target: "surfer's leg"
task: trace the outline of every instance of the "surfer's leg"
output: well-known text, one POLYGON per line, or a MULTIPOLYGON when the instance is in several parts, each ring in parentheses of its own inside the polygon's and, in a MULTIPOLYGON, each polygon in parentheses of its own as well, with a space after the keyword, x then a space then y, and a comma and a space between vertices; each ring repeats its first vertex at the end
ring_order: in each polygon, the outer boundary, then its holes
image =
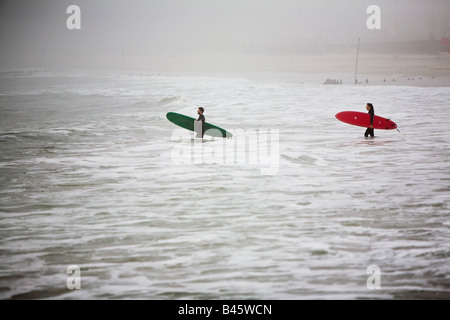
POLYGON ((372 129, 374 128, 370 129, 370 133, 371 137, 374 137, 374 129, 372 129))
POLYGON ((370 132, 370 128, 367 128, 364 134, 365 137, 368 137, 370 132))

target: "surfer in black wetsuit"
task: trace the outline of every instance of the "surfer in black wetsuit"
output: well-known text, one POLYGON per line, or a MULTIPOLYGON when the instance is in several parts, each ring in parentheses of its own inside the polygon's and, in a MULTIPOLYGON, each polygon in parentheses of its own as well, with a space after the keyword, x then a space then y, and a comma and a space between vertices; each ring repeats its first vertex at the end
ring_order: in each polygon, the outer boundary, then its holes
POLYGON ((368 137, 369 135, 372 137, 374 137, 374 130, 373 126, 374 116, 374 108, 372 104, 373 103, 367 103, 366 108, 367 109, 370 116, 370 125, 365 132, 365 137, 368 137))
POLYGON ((197 120, 195 120, 196 122, 200 121, 202 122, 201 127, 202 125, 201 133, 201 137, 198 131, 197 133, 197 138, 203 138, 203 137, 205 130, 205 116, 203 115, 204 111, 204 109, 203 107, 199 107, 197 112, 199 116, 197 120))

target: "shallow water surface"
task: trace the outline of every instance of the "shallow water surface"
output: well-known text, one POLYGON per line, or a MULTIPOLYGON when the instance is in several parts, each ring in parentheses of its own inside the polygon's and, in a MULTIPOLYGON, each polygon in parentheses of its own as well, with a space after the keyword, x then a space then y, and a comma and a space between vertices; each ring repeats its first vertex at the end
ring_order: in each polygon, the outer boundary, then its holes
POLYGON ((262 81, 241 77, 153 75, 95 75, 55 74, 2 75, 0 82, 0 298, 102 299, 349 299, 450 298, 450 264, 449 201, 450 187, 449 88, 421 88, 394 86, 327 86, 289 81, 262 81), (233 139, 196 141, 189 132, 181 130, 167 120, 164 115, 171 110, 194 117, 198 106, 204 106, 207 121, 237 133, 233 139), (333 115, 344 110, 365 111, 365 102, 372 102, 378 115, 390 118, 397 123, 401 132, 376 130, 374 139, 364 139, 364 129, 339 122, 333 115), (66 285, 69 265, 80 266, 81 290, 69 290, 66 285), (380 289, 369 290, 367 269, 373 265, 380 267, 380 289), (233 157, 222 161, 232 151, 233 157))

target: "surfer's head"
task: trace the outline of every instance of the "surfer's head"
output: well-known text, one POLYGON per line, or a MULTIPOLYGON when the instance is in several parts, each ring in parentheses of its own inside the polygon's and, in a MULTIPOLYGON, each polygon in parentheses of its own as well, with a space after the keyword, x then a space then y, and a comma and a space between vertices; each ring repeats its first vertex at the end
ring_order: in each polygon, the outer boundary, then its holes
POLYGON ((366 108, 368 111, 374 110, 374 108, 372 104, 373 103, 367 103, 366 108))
POLYGON ((204 112, 204 108, 203 107, 199 107, 198 110, 198 114, 203 114, 204 112))

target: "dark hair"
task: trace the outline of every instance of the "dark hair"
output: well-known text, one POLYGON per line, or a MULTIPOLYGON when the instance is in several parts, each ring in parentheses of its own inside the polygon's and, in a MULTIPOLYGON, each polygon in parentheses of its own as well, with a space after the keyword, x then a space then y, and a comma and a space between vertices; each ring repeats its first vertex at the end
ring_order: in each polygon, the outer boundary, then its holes
POLYGON ((374 111, 374 107, 373 107, 372 103, 367 103, 367 105, 372 109, 370 110, 374 111))
POLYGON ((204 113, 204 108, 202 107, 197 108, 203 113, 204 113))

